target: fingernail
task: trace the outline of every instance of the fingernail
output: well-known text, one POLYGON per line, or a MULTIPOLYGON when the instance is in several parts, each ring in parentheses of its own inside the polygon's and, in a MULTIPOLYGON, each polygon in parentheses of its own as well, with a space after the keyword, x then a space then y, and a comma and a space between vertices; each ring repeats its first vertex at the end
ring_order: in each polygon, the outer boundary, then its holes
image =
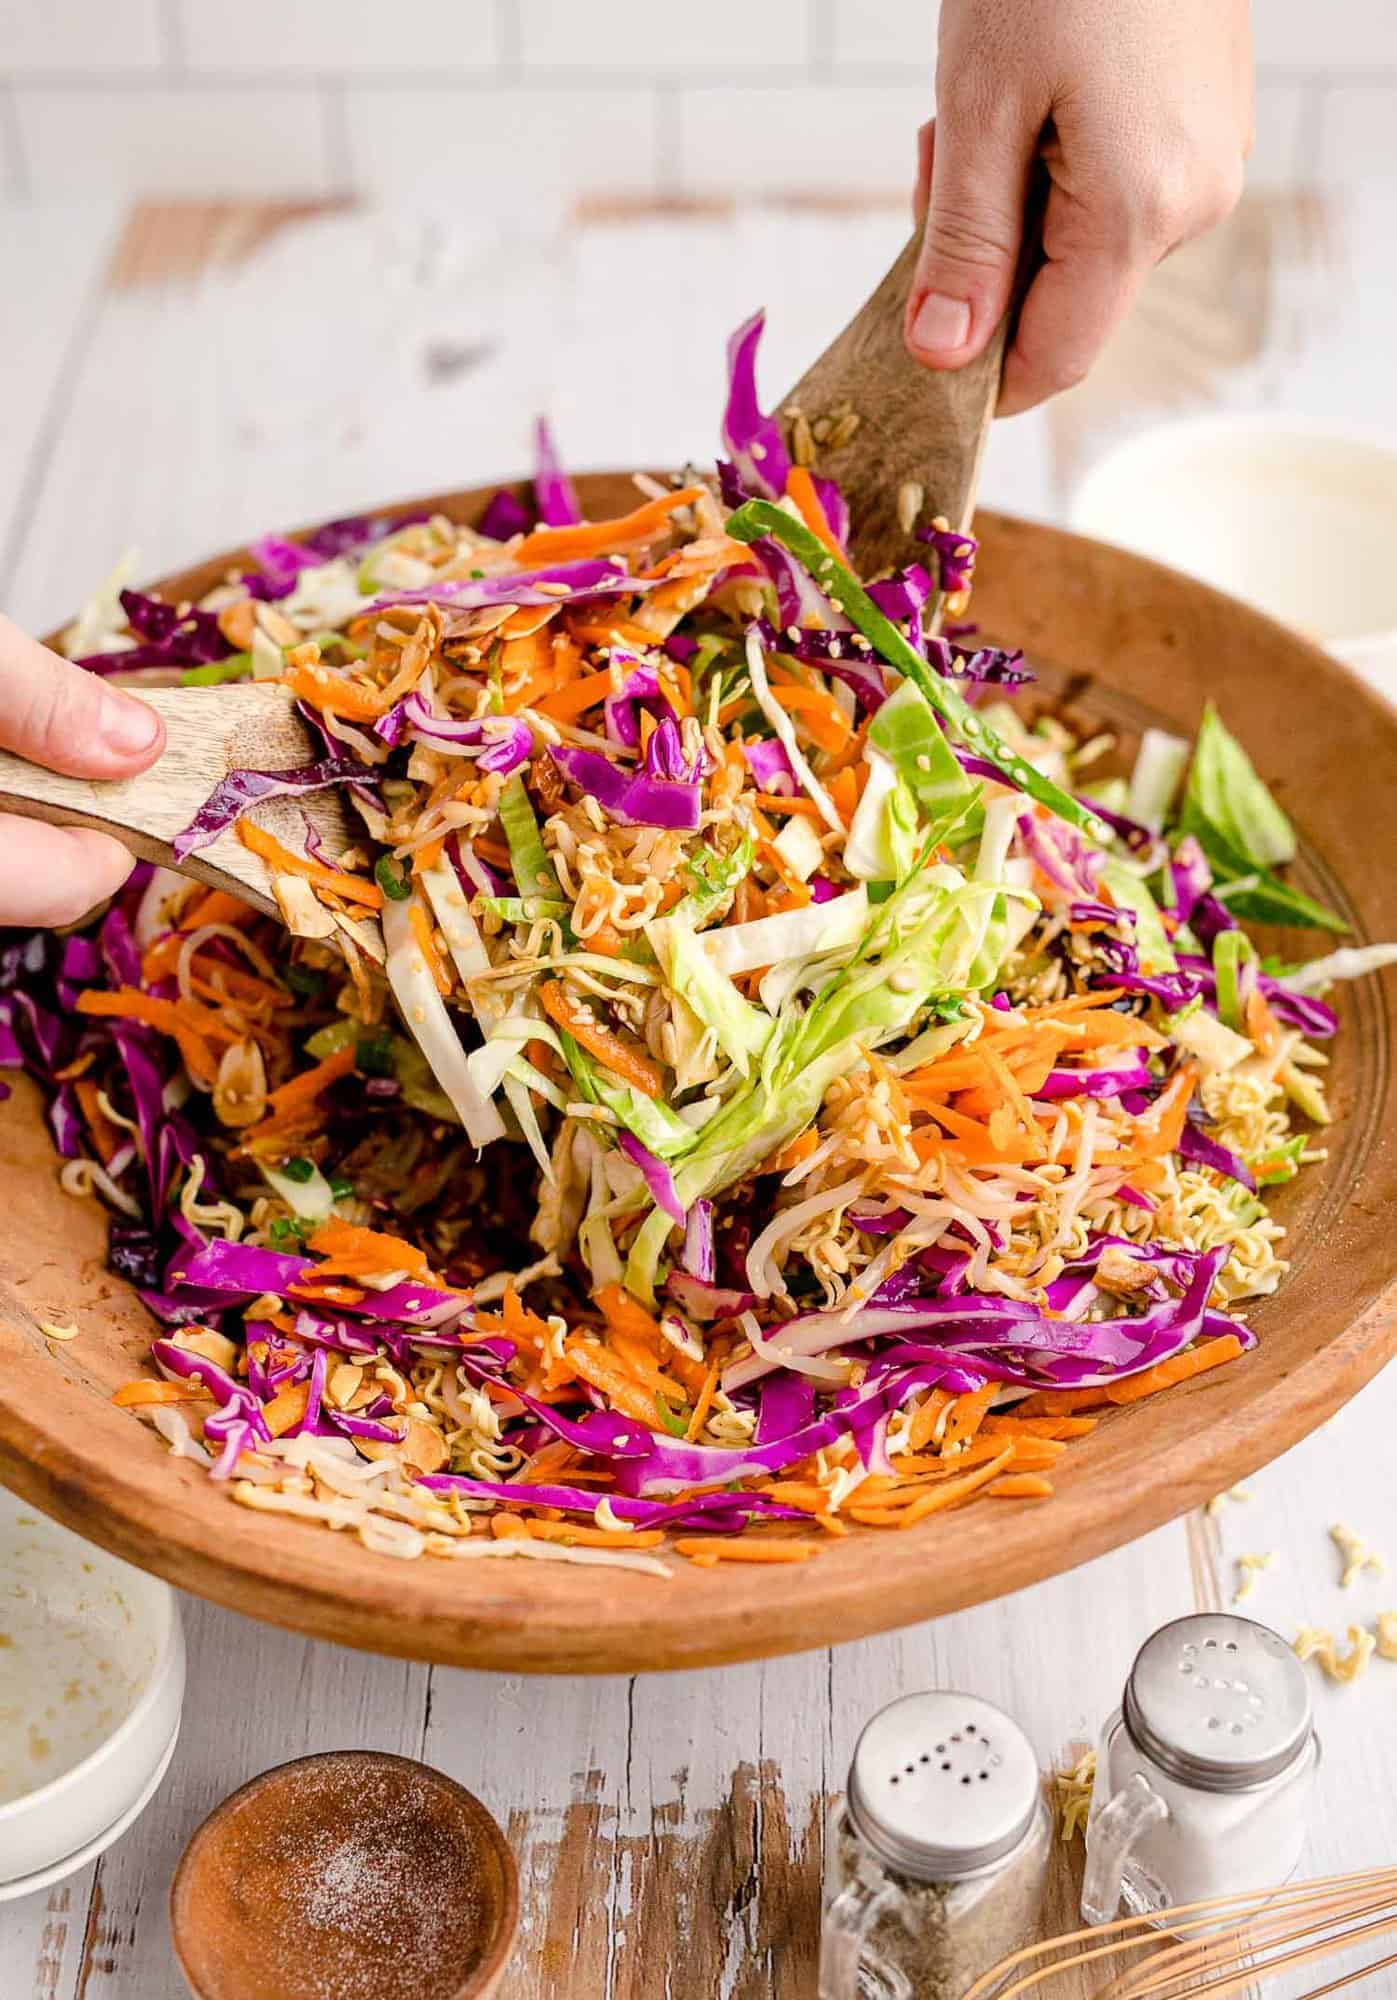
POLYGON ((104 689, 99 718, 99 731, 108 749, 121 756, 133 756, 149 750, 155 743, 160 727, 158 715, 147 704, 104 689))
POLYGON ((953 352, 963 346, 969 336, 971 316, 968 302, 930 291, 923 298, 914 316, 912 330, 914 345, 929 353, 953 352))

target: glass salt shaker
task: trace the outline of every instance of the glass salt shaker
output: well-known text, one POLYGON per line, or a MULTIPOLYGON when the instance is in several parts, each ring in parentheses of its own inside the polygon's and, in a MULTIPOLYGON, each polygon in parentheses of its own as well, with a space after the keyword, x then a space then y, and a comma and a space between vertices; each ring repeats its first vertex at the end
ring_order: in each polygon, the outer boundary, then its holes
POLYGON ((959 2000, 978 1975, 1037 1934, 1053 1828, 1034 1754, 1024 1733, 1011 1718, 985 1700, 936 1690, 903 1698, 881 1711, 862 1731, 850 1767, 846 1798, 832 1813, 827 1849, 818 2000, 959 2000))
POLYGON ((1267 1627, 1233 1614, 1200 1614, 1165 1625, 1143 1645, 1131 1668, 1122 1703, 1103 1729, 1087 1829, 1087 1861, 1080 1909, 1087 1924, 1112 1921, 1122 1904, 1130 1915, 1148 1916, 1167 1907, 1280 1887, 1295 1871, 1303 1847, 1309 1798, 1320 1755, 1304 1670, 1285 1640, 1267 1627))

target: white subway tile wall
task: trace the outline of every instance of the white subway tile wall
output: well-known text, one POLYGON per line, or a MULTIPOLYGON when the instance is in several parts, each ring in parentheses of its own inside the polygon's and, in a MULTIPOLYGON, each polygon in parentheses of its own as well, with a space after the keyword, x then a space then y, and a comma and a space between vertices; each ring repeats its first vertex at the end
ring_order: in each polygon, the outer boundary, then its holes
MULTIPOLYGON (((650 0, 417 0, 407 9, 365 0, 0 0, 0 194, 67 194, 92 189, 193 196, 348 189, 394 196, 456 183, 497 196, 773 193, 903 193, 907 187, 915 127, 932 107, 938 0, 709 0, 697 9, 650 0)), ((1273 185, 1397 175, 1397 0, 1254 0, 1253 17, 1259 78, 1255 183, 1273 185)))

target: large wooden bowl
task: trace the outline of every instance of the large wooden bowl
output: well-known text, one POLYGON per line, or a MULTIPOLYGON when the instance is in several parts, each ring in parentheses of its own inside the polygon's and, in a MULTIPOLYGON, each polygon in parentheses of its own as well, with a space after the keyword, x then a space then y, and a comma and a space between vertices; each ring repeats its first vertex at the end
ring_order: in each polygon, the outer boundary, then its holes
MULTIPOLYGON (((1113 1416, 1064 1458, 1051 1503, 989 1503, 900 1532, 859 1531, 799 1567, 700 1570, 678 1561, 672 1582, 603 1569, 389 1560, 313 1525, 249 1514, 108 1399, 139 1368, 153 1328, 135 1297, 104 1269, 104 1214, 61 1193, 37 1095, 22 1084, 0 1117, 0 1478, 43 1509, 121 1556, 234 1609, 358 1647, 452 1664, 530 1671, 641 1670, 718 1663, 850 1639, 989 1598, 1093 1557, 1191 1508, 1296 1442, 1364 1384, 1397 1346, 1397 1156, 1391 1047, 1397 988, 1371 979, 1343 991, 1332 1078, 1337 1115, 1326 1165, 1309 1170, 1277 1205, 1290 1227, 1291 1272, 1278 1295, 1254 1311, 1260 1349, 1216 1376, 1113 1416), (77 1321, 79 1339, 50 1346, 38 1321, 77 1321)), ((1237 603, 1137 557, 1048 528, 986 515, 975 609, 988 635, 1024 645, 1051 697, 1131 738, 1151 719, 1190 733, 1208 696, 1215 698, 1302 832, 1298 881, 1349 917, 1357 940, 1397 936, 1397 859, 1390 819, 1397 788, 1397 714, 1321 651, 1237 603)), ((622 474, 583 479, 582 505, 593 518, 620 511, 634 496, 622 474)), ((163 584, 175 596, 201 593, 237 558, 232 551, 163 584)), ((459 492, 430 502, 459 519, 473 519, 485 495, 459 492)))

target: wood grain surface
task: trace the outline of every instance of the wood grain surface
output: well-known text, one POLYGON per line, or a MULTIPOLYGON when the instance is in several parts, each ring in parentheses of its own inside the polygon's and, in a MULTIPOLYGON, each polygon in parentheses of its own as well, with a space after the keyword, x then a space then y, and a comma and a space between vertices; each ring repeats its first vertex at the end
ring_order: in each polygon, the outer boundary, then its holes
MULTIPOLYGON (((888 1698, 931 1684, 974 1688, 1020 1716, 1045 1765, 1072 1756, 1114 1704, 1135 1645, 1168 1617, 1230 1601, 1242 1551, 1277 1552, 1249 1609, 1281 1630, 1367 1622, 1397 1598, 1390 1578, 1341 1591, 1327 1524, 1346 1518, 1397 1558, 1392 1371, 1210 1517, 1198 1513, 1034 1588, 882 1638, 716 1672, 542 1680, 373 1659, 184 1600, 191 1663, 184 1729, 168 1779, 145 1817, 110 1853, 49 1893, 0 1909, 0 1994, 20 2000, 187 2000, 169 1945, 165 1896, 180 1849, 217 1800, 270 1764, 318 1750, 360 1745, 425 1758, 475 1790, 505 1824, 521 1870, 522 1929, 500 2000, 808 2000, 824 1815, 863 1721, 888 1698)), ((532 411, 550 407, 574 464, 711 454, 725 334, 759 302, 772 306, 763 379, 775 390, 839 327, 830 272, 854 295, 885 270, 903 234, 896 214, 603 218, 581 230, 496 241, 460 217, 441 221, 362 215, 291 224, 281 214, 120 217, 112 208, 0 211, 0 248, 16 312, 1 316, 0 362, 26 393, 0 401, 0 598, 34 630, 52 626, 133 541, 151 574, 276 521, 345 512, 379 494, 507 471, 524 461, 532 411), (640 269, 648 282, 627 292, 627 394, 617 402, 594 391, 616 339, 615 273, 640 269), (226 273, 212 268, 229 233, 259 249, 226 273), (106 281, 115 245, 123 286, 106 281)), ((1050 411, 994 428, 984 490, 998 504, 1047 515, 1061 507, 1060 471, 1149 407, 1157 378, 1178 402, 1289 400, 1328 424, 1384 425, 1368 387, 1388 366, 1394 315, 1381 253, 1397 230, 1397 191, 1324 219, 1335 256, 1292 253, 1280 198, 1248 205, 1241 238, 1276 243, 1268 291, 1262 257, 1182 253, 1159 272, 1098 396, 1092 381, 1050 411), (1229 381, 1228 351, 1263 365, 1229 381)), ((1325 1753, 1304 1866, 1313 1875, 1387 1861, 1397 1848, 1397 1669, 1379 1664, 1354 1688, 1313 1683, 1325 1753)), ((1072 1915, 1075 1849, 1055 1849, 1055 1908, 1072 1915)), ((76 1232, 62 1254, 91 1254, 76 1232)))
MULTIPOLYGON (((282 770, 315 762, 316 753, 287 690, 275 683, 247 683, 208 687, 140 689, 140 697, 159 712, 166 728, 166 746, 155 764, 131 779, 102 781, 51 772, 0 749, 0 809, 59 825, 83 826, 112 834, 140 858, 173 868, 242 897, 268 914, 277 914, 268 865, 229 829, 210 845, 177 861, 170 845, 229 772, 240 768, 282 770)), ((307 819, 333 855, 344 851, 355 839, 340 792, 325 789, 294 800, 268 800, 258 808, 256 818, 287 847, 301 855, 307 851, 307 819)), ((219 575, 233 565, 231 555, 219 575)))
POLYGON ((815 447, 810 462, 820 475, 837 481, 850 507, 852 559, 860 575, 874 577, 927 553, 914 538, 915 529, 943 516, 957 529, 969 528, 987 438, 999 391, 1008 321, 997 327, 982 353, 958 372, 930 373, 909 358, 903 340, 904 316, 921 241, 916 237, 907 243, 865 304, 781 402, 788 444, 802 431, 815 447), (847 440, 838 426, 846 417, 847 440))

